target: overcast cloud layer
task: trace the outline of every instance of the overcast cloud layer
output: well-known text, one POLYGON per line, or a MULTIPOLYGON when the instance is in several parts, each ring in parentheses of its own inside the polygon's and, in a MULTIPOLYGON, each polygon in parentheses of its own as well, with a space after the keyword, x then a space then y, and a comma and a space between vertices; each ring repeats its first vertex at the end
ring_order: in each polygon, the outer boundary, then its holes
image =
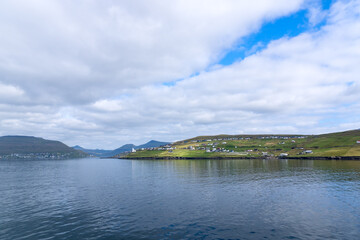
POLYGON ((69 145, 79 144, 86 147, 114 148, 126 143, 142 143, 151 139, 169 141, 206 134, 271 133, 317 133, 359 128, 360 124, 360 1, 339 1, 334 3, 328 11, 319 10, 315 1, 260 0, 255 1, 46 1, 0 1, 0 135, 33 135, 63 141, 69 145), (285 37, 272 42, 262 50, 228 66, 216 65, 219 60, 244 37, 259 30, 262 24, 293 13, 308 7, 310 23, 325 22, 320 28, 314 28, 293 38, 285 37))

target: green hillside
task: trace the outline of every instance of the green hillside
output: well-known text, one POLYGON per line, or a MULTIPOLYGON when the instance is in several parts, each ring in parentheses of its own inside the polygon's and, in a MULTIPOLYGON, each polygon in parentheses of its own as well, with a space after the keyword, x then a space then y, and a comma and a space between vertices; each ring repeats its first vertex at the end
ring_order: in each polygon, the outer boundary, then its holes
POLYGON ((130 153, 125 156, 118 156, 125 158, 219 158, 257 158, 272 157, 295 158, 314 158, 351 157, 360 158, 360 144, 356 142, 360 140, 360 130, 354 130, 345 132, 317 135, 228 135, 206 136, 201 136, 173 143, 163 148, 158 148, 155 150, 148 150, 138 151, 134 153, 130 153))
POLYGON ((87 156, 87 154, 69 147, 61 142, 57 141, 47 140, 40 138, 28 136, 4 136, 0 138, 0 157, 5 158, 43 158, 53 158, 57 159, 62 158, 72 158, 83 157, 87 156))

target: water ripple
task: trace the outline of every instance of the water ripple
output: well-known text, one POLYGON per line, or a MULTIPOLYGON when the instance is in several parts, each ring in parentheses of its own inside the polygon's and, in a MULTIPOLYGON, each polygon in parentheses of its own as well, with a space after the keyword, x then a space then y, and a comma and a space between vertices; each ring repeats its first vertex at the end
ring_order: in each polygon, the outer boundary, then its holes
POLYGON ((0 161, 0 239, 174 239, 356 239, 360 234, 360 162, 348 161, 252 160, 139 161, 108 159, 83 159, 60 161, 0 161))

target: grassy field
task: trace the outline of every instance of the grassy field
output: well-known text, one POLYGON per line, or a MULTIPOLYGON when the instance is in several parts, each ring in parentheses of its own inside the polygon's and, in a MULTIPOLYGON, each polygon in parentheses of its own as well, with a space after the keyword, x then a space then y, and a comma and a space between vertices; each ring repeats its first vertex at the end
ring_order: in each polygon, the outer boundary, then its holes
POLYGON ((360 130, 354 130, 345 132, 317 135, 228 135, 206 136, 201 136, 173 143, 166 148, 155 150, 144 150, 129 154, 121 157, 130 158, 251 158, 278 157, 282 155, 285 157, 306 157, 310 158, 321 157, 360 157, 360 144, 356 143, 360 138, 360 130))

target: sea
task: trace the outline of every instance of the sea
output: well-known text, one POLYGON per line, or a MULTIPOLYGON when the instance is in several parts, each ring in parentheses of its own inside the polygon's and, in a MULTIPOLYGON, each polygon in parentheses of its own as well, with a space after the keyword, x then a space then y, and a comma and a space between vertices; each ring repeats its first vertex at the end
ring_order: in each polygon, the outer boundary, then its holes
POLYGON ((360 239, 360 161, 266 159, 262 160, 136 160, 86 158, 82 159, 58 160, 0 160, 0 240, 29 239, 39 240, 60 239, 360 239))

